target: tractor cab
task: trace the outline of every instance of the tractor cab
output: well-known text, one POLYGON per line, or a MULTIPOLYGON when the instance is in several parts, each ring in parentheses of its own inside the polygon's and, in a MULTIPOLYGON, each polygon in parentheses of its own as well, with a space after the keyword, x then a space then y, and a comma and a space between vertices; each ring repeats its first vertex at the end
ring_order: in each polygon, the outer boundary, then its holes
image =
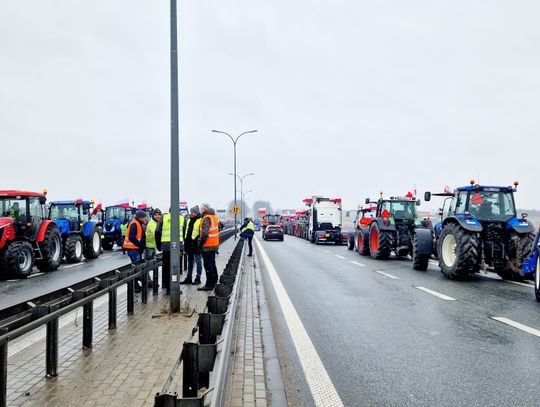
POLYGON ((129 222, 132 216, 136 212, 136 208, 133 208, 127 205, 115 205, 106 207, 105 212, 105 217, 103 222, 102 241, 102 247, 106 250, 111 250, 115 244, 120 247, 123 245, 122 229, 126 229, 129 222))
POLYGON ((80 199, 79 200, 65 201, 52 201, 49 208, 49 218, 57 224, 62 234, 68 233, 71 231, 78 231, 85 223, 89 221, 91 209, 93 205, 93 201, 87 201, 80 199))
POLYGON ((31 239, 35 238, 42 222, 46 217, 46 209, 45 207, 46 199, 45 193, 18 191, 0 191, 0 228, 4 228, 11 224, 12 233, 19 237, 31 239))

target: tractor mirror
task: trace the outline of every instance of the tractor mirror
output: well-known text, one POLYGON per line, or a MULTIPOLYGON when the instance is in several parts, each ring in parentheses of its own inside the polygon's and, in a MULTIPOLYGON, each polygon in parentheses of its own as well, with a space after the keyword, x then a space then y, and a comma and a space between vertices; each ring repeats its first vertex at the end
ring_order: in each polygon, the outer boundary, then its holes
POLYGON ((528 217, 528 213, 522 213, 521 215, 522 219, 526 219, 528 217))
POLYGON ((43 205, 46 203, 46 197, 44 196, 40 196, 39 199, 40 204, 43 205))
POLYGON ((370 204, 370 198, 366 198, 365 200, 365 204, 370 204))
POLYGON ((419 198, 416 202, 416 205, 419 206, 421 205, 421 201, 419 198))
POLYGON ((427 202, 431 200, 431 192, 427 191, 426 191, 424 195, 424 200, 427 202))

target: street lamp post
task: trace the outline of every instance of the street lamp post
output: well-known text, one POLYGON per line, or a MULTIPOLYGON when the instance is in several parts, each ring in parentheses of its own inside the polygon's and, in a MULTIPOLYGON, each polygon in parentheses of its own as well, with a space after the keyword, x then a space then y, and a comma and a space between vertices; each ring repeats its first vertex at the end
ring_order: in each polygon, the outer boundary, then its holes
MULTIPOLYGON (((241 213, 243 216, 244 212, 244 206, 243 189, 243 180, 248 176, 255 175, 255 173, 249 173, 242 176, 236 175, 236 176, 240 181, 241 186, 240 191, 242 201, 241 206, 241 213)), ((234 174, 230 173, 228 174, 234 176, 234 174)))
MULTIPOLYGON (((212 132, 217 133, 225 134, 230 138, 233 143, 234 153, 234 205, 237 206, 237 194, 236 190, 237 190, 236 180, 237 176, 236 171, 237 166, 236 159, 236 146, 238 141, 243 135, 256 132, 259 130, 252 130, 244 132, 239 135, 235 138, 229 134, 223 131, 216 130, 212 130, 212 132)), ((237 237, 237 215, 235 212, 234 217, 234 227, 235 231, 234 238, 236 241, 237 237)))
POLYGON ((177 7, 176 0, 170 0, 170 39, 171 109, 171 229, 170 252, 170 312, 175 313, 180 313, 180 294, 179 273, 180 269, 179 240, 180 233, 179 228, 179 136, 178 91, 178 63, 177 40, 177 7))

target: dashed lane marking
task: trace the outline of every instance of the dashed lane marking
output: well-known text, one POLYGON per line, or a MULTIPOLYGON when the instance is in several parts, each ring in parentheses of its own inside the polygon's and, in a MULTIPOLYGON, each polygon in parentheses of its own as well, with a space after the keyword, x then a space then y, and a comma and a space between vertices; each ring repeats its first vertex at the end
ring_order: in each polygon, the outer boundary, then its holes
POLYGON ((449 301, 455 301, 456 299, 452 297, 446 295, 430 289, 428 288, 423 287, 419 286, 415 286, 415 288, 422 291, 430 294, 439 298, 449 301))
POLYGON ((262 260, 265 264, 277 297, 283 312, 284 318, 289 330, 305 376, 316 406, 319 407, 342 407, 343 403, 340 398, 303 324, 278 275, 276 270, 258 239, 254 238, 262 260))
POLYGON ((540 337, 540 330, 533 328, 523 324, 504 317, 493 317, 493 316, 489 318, 513 327, 533 335, 540 337))
POLYGON ((79 262, 81 263, 77 263, 69 265, 64 266, 63 268, 69 268, 79 266, 85 264, 84 262, 79 262))
POLYGON ((380 271, 374 270, 374 272, 381 275, 391 279, 399 279, 399 277, 393 275, 380 271))
POLYGON ((341 259, 345 259, 345 257, 340 255, 334 255, 337 257, 341 259))
POLYGON ((39 276, 44 274, 44 272, 37 272, 39 273, 32 274, 27 277, 30 278, 31 278, 39 276))
POLYGON ((361 267, 366 267, 366 265, 362 263, 355 261, 350 261, 351 264, 354 264, 361 267))

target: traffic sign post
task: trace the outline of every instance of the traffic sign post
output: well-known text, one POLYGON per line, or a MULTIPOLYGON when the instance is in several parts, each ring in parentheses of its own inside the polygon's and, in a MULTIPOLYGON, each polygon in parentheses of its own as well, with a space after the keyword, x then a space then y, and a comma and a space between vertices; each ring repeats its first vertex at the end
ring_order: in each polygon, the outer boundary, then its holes
POLYGON ((237 215, 241 214, 241 211, 239 207, 235 204, 231 210, 231 214, 237 215))

